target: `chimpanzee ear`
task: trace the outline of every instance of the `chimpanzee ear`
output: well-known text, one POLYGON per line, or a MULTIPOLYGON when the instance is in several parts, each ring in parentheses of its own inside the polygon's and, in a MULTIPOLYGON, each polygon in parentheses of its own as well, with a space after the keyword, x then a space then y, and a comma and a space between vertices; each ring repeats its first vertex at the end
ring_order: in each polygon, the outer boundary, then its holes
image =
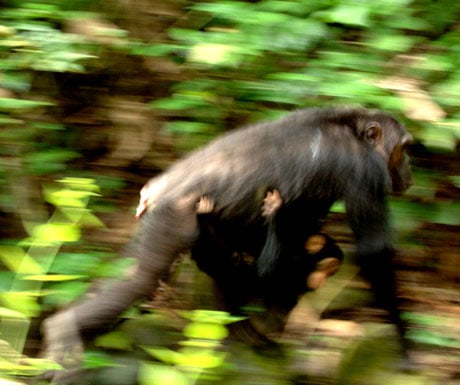
POLYGON ((382 130, 380 124, 377 122, 374 121, 367 123, 365 130, 364 137, 367 142, 374 146, 378 144, 380 142, 382 135, 382 130))

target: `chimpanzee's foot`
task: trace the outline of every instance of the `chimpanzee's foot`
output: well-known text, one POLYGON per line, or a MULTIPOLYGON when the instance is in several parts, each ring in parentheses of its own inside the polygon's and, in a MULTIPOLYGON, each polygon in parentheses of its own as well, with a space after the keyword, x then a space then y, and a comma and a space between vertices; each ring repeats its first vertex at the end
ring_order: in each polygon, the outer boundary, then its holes
POLYGON ((73 310, 67 310, 56 314, 45 320, 42 327, 42 331, 44 335, 45 345, 43 356, 46 358, 56 362, 66 368, 75 368, 81 362, 84 348, 78 329, 75 315, 73 310))

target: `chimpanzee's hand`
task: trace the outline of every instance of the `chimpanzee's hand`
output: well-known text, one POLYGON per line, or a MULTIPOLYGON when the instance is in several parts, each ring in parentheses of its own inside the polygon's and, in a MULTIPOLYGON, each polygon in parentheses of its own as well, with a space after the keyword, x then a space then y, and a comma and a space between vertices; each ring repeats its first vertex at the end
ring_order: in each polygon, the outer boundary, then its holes
POLYGON ((262 210, 262 216, 266 218, 270 217, 271 216, 276 213, 281 206, 283 202, 283 201, 280 194, 278 190, 274 189, 276 190, 270 191, 269 190, 264 198, 262 210))

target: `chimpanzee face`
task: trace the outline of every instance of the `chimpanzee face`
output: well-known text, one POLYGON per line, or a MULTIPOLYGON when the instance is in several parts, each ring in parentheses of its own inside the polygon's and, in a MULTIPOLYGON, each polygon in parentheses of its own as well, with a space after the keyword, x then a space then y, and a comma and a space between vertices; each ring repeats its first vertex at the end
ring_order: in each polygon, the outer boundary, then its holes
POLYGON ((335 243, 333 239, 323 234, 316 234, 309 237, 305 243, 305 249, 308 254, 307 258, 312 258, 316 260, 315 268, 307 277, 306 282, 308 289, 315 290, 319 288, 323 285, 327 278, 335 274, 339 270, 343 256, 341 250, 335 243))
POLYGON ((412 185, 412 174, 411 170, 409 157, 406 152, 406 149, 409 144, 412 143, 412 135, 406 134, 399 143, 396 144, 390 154, 388 162, 388 167, 392 182, 392 188, 393 192, 398 193, 404 192, 406 190, 412 185))
POLYGON ((408 133, 402 124, 390 117, 386 116, 385 118, 378 121, 371 121, 366 124, 363 130, 363 137, 366 142, 371 145, 380 156, 384 159, 387 164, 389 175, 391 179, 392 191, 396 193, 403 192, 412 185, 412 176, 409 158, 406 152, 407 146, 412 143, 412 136, 408 133))

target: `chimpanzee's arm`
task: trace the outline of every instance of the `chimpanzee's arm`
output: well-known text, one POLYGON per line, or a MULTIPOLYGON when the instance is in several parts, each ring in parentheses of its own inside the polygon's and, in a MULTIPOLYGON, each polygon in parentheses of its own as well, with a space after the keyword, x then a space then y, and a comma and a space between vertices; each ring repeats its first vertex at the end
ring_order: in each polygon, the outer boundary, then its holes
POLYGON ((277 234, 277 225, 276 221, 277 217, 277 213, 283 204, 283 200, 278 190, 274 189, 273 191, 268 191, 264 197, 261 214, 265 219, 267 226, 266 240, 257 261, 257 267, 258 273, 261 277, 265 277, 271 275, 275 269, 281 252, 281 244, 277 234))

